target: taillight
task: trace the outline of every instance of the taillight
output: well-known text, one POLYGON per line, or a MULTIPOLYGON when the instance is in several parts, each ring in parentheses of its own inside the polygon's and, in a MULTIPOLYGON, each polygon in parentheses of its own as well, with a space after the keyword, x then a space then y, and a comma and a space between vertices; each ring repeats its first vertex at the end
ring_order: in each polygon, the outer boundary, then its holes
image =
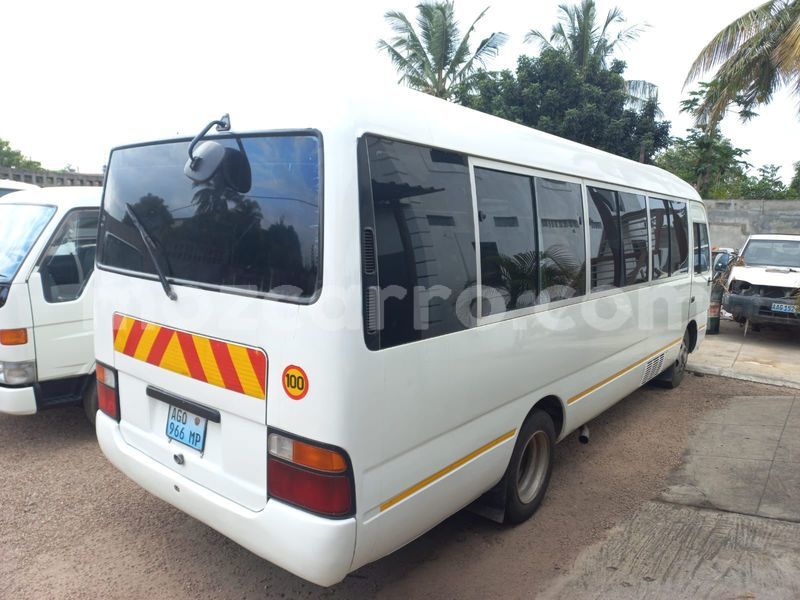
POLYGON ((350 516, 355 513, 352 470, 344 452, 335 448, 321 446, 311 442, 298 440, 283 433, 270 433, 268 440, 268 495, 320 515, 332 517, 343 517, 350 516))
POLYGON ((120 414, 117 384, 117 373, 115 369, 98 362, 96 368, 98 409, 108 416, 118 421, 120 420, 120 414))

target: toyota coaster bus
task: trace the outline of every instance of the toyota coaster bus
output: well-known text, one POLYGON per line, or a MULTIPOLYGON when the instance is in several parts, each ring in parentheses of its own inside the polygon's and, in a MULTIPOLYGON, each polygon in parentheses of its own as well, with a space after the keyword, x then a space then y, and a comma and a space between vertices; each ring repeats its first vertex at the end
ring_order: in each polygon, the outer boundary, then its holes
POLYGON ((333 585, 350 572, 397 549, 480 497, 510 524, 529 518, 541 502, 550 477, 555 443, 646 382, 659 376, 670 387, 680 383, 688 355, 703 340, 711 272, 706 212, 692 187, 665 172, 411 91, 389 93, 297 95, 249 109, 228 105, 229 114, 181 137, 118 147, 110 155, 100 223, 95 310, 99 444, 110 461, 139 485, 273 563, 319 585, 333 585))

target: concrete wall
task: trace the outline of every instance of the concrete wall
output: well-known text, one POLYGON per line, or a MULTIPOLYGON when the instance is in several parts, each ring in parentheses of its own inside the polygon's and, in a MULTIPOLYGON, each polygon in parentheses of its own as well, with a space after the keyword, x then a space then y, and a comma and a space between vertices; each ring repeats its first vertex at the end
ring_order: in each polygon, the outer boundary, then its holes
POLYGON ((93 174, 47 171, 37 171, 25 170, 7 167, 0 167, 0 180, 10 180, 33 184, 43 187, 60 186, 94 186, 99 187, 103 185, 104 174, 93 174))
POLYGON ((800 200, 705 200, 709 219, 712 245, 726 247, 741 248, 749 235, 767 233, 792 234, 800 234, 800 200))

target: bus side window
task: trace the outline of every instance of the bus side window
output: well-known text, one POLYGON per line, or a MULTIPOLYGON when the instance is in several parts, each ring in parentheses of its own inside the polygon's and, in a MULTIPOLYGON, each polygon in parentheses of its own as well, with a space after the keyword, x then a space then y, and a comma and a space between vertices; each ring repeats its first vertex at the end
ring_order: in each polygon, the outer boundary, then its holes
POLYGON ((505 312, 534 305, 538 291, 538 262, 536 252, 536 218, 534 212, 533 182, 531 177, 481 168, 475 168, 475 176, 480 239, 481 277, 481 292, 483 299, 483 316, 505 312))
POLYGON ((621 229, 623 270, 623 285, 631 285, 648 282, 649 278, 647 211, 645 196, 638 194, 619 192, 618 197, 621 229))
POLYGON ((368 136, 367 143, 374 221, 374 228, 378 265, 377 269, 381 294, 379 328, 380 348, 386 348, 462 330, 471 325, 469 312, 462 314, 461 295, 477 284, 474 223, 467 159, 464 155, 398 141, 368 136))
POLYGON ((588 187, 591 252, 591 285, 594 292, 621 286, 621 245, 616 192, 592 187, 588 187))
POLYGON ((586 259, 582 193, 580 184, 536 177, 536 191, 537 213, 541 235, 539 242, 541 291, 539 303, 553 302, 586 295, 586 259))
POLYGON ((689 241, 688 214, 686 202, 680 202, 670 201, 671 225, 670 271, 671 275, 689 273, 689 241))
POLYGON ((651 229, 651 251, 653 258, 653 280, 669 277, 670 273, 670 262, 669 258, 670 250, 670 237, 669 214, 668 205, 666 201, 655 198, 649 198, 650 209, 651 229))
POLYGON ((711 265, 711 259, 709 243, 709 238, 707 224, 703 222, 694 222, 694 242, 695 246, 694 251, 694 267, 695 273, 700 274, 709 272, 711 265))

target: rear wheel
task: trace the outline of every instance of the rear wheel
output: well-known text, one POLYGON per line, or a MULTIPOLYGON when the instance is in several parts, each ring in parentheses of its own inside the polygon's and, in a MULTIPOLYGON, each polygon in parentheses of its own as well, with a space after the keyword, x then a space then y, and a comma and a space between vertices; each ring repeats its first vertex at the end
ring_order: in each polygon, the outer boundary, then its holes
POLYGON ((506 495, 505 517, 507 522, 520 523, 531 517, 538 508, 545 494, 552 470, 555 440, 555 431, 551 417, 543 411, 535 410, 526 420, 519 433, 512 456, 505 475, 506 495))
POLYGON ((688 361, 690 340, 689 331, 687 330, 684 335, 679 351, 678 356, 672 366, 663 372, 658 381, 662 383, 665 387, 672 389, 677 388, 681 383, 686 373, 686 366, 688 361))
POLYGON ((83 396, 83 406, 86 417, 90 424, 94 425, 98 408, 97 391, 97 387, 94 380, 94 374, 92 378, 85 390, 83 396))

